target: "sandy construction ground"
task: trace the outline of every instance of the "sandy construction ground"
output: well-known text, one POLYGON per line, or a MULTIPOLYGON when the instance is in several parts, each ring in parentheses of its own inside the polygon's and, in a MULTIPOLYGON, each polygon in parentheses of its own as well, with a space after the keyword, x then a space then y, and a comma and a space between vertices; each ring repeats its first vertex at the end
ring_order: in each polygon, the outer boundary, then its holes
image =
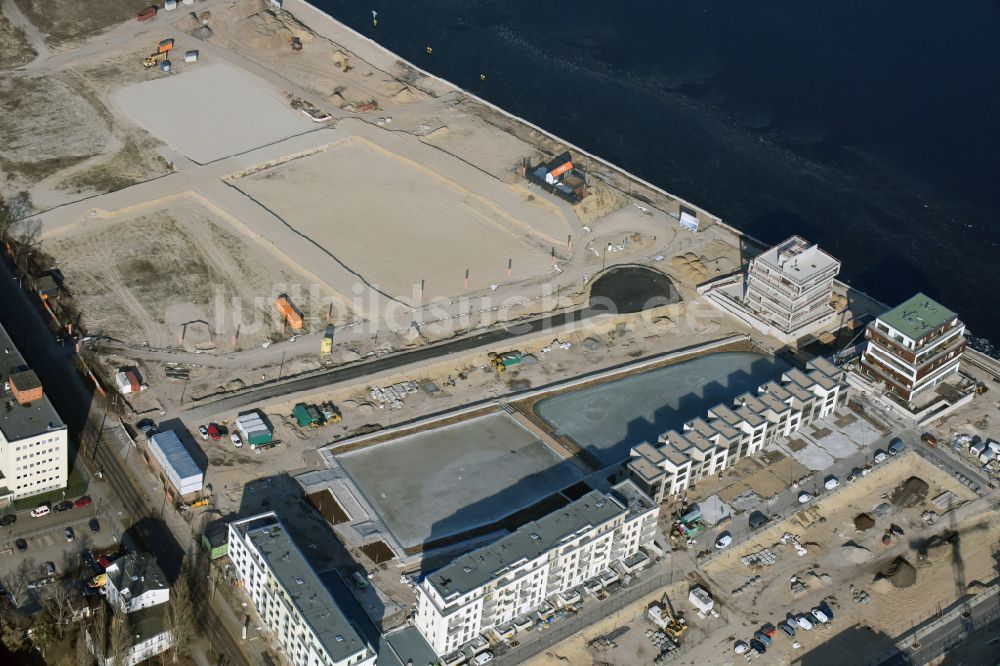
MULTIPOLYGON (((182 346, 191 350, 231 349, 233 337, 238 335, 240 347, 255 345, 281 331, 273 303, 277 295, 307 284, 306 278, 242 238, 193 197, 180 197, 161 206, 108 220, 95 220, 48 239, 52 253, 60 258, 60 267, 82 310, 89 330, 134 344, 163 348, 182 346), (235 307, 238 298, 241 309, 235 307)), ((305 316, 311 315, 309 298, 294 301, 305 316)))
POLYGON ((446 156, 437 154, 410 137, 380 136, 367 127, 355 122, 350 127, 361 135, 336 143, 323 152, 285 163, 236 181, 236 185, 368 282, 393 297, 413 303, 419 299, 422 280, 424 300, 487 289, 492 285, 507 282, 508 259, 513 282, 552 272, 551 252, 555 238, 565 239, 573 227, 561 209, 549 202, 529 198, 526 190, 491 179, 446 156), (469 268, 469 284, 465 286, 465 270, 469 268))
POLYGON ((224 63, 185 63, 180 53, 173 57, 173 71, 168 75, 124 87, 114 94, 115 103, 122 107, 131 119, 197 163, 203 164, 314 129, 318 126, 300 113, 291 109, 281 92, 243 70, 224 63))
MULTIPOLYGON (((783 621, 788 613, 806 612, 825 599, 835 613, 834 623, 795 637, 803 645, 799 655, 819 646, 857 623, 888 636, 896 636, 935 612, 976 589, 972 581, 988 581, 997 577, 992 552, 1000 542, 1000 525, 983 514, 986 504, 968 504, 976 497, 956 480, 911 452, 820 501, 815 511, 804 511, 767 529, 746 545, 722 553, 702 568, 716 597, 749 621, 742 626, 733 626, 683 657, 679 663, 694 663, 731 658, 733 635, 746 640, 761 623, 783 621), (899 588, 887 580, 875 582, 876 574, 900 555, 916 568, 916 584, 899 588), (925 498, 911 507, 902 506, 890 499, 895 488, 912 477, 920 478, 929 485, 925 498), (776 565, 750 568, 740 561, 740 557, 766 547, 779 556, 776 565), (930 536, 952 530, 959 533, 957 545, 922 547, 930 536), (791 546, 778 542, 785 532, 796 535, 809 552, 800 558, 791 546), (956 507, 950 511, 930 502, 947 489, 956 495, 956 507), (854 518, 864 512, 874 518, 875 526, 862 532, 855 529, 854 518), (802 578, 808 587, 804 594, 792 596, 790 576, 802 578), (894 524, 905 532, 885 547, 882 535, 894 524), (761 583, 738 595, 732 594, 754 574, 762 576, 761 583), (860 605, 852 599, 852 588, 869 593, 869 602, 860 605), (928 509, 940 514, 935 523, 928 525, 920 517, 928 509), (873 509, 886 502, 889 511, 881 517, 873 509), (852 543, 861 548, 843 547, 852 543)), ((780 635, 767 653, 783 663, 793 656, 789 641, 780 635)))

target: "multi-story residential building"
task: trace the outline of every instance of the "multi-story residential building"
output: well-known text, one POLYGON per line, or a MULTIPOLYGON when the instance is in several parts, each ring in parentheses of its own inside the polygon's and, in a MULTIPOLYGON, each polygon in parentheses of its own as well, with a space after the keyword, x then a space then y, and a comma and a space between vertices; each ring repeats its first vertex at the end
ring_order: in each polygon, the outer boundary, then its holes
POLYGON ((119 607, 127 613, 131 613, 146 608, 166 603, 169 599, 169 588, 165 575, 155 559, 149 554, 136 552, 115 560, 106 569, 108 580, 104 589, 107 601, 114 607, 119 607))
POLYGON ((646 556, 642 549, 650 548, 655 535, 658 507, 630 481, 615 486, 610 493, 592 491, 558 511, 523 526, 511 534, 490 545, 470 552, 428 576, 418 586, 416 625, 438 655, 448 654, 491 628, 504 624, 540 606, 543 602, 610 571, 616 562, 630 568, 646 556))
POLYGON ((120 655, 110 653, 112 642, 107 635, 101 643, 94 641, 91 630, 101 630, 96 627, 88 627, 85 644, 101 666, 134 666, 168 650, 173 644, 173 636, 167 625, 167 604, 169 600, 169 587, 165 576, 152 554, 137 552, 116 560, 106 569, 107 581, 104 586, 105 599, 110 607, 108 625, 103 629, 109 634, 114 633, 113 622, 127 622, 129 641, 124 647, 124 653, 120 655), (99 645, 103 646, 107 653, 101 654, 99 645))
POLYGON ((833 316, 834 312, 830 304, 833 292, 833 282, 839 272, 840 262, 813 244, 798 236, 793 236, 780 244, 771 248, 752 260, 747 274, 745 302, 760 318, 786 334, 805 332, 822 320, 833 316))
POLYGON ((795 368, 783 373, 780 382, 771 382, 761 385, 756 392, 747 392, 737 397, 731 406, 720 404, 708 410, 708 419, 697 418, 686 423, 682 431, 670 431, 660 436, 656 445, 644 442, 632 448, 630 458, 620 475, 631 480, 642 490, 657 502, 682 494, 693 481, 716 474, 743 457, 757 454, 765 445, 787 436, 818 419, 829 415, 839 406, 846 402, 847 390, 843 371, 821 357, 808 362, 807 373, 795 368))
POLYGON ((861 359, 861 368, 864 374, 875 381, 884 383, 890 393, 906 404, 915 403, 920 394, 936 386, 958 371, 965 347, 964 326, 955 313, 919 292, 898 306, 881 315, 868 325, 866 331, 867 345, 861 359))
POLYGON ((228 555, 261 621, 271 633, 276 646, 290 663, 297 666, 374 666, 376 659, 375 649, 366 642, 359 630, 351 623, 289 535, 275 513, 271 512, 229 523, 228 555))
POLYGON ((68 472, 68 440, 67 429, 46 396, 38 376, 29 368, 4 329, 0 326, 0 372, 3 376, 2 406, 0 406, 0 502, 6 502, 66 487, 68 472))
POLYGON ((819 330, 833 321, 837 313, 831 305, 835 281, 841 262, 799 236, 793 236, 780 244, 769 249, 751 260, 746 274, 730 275, 698 288, 711 302, 762 332, 789 344, 795 344, 801 337, 819 330))

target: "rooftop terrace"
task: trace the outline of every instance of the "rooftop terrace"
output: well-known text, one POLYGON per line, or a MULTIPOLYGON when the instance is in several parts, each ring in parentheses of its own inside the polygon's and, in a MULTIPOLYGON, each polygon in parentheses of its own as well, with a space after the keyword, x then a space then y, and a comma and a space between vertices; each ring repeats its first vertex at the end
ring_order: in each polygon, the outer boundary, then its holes
POLYGON ((921 293, 918 293, 896 307, 879 316, 879 320, 913 340, 916 341, 931 333, 957 316, 954 312, 921 293))

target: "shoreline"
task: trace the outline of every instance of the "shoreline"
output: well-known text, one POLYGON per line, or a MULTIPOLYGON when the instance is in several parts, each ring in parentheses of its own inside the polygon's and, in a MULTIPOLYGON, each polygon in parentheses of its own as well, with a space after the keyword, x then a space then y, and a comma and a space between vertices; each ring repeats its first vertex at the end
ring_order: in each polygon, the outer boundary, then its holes
MULTIPOLYGON (((383 56, 387 56, 433 81, 465 96, 481 104, 511 120, 530 128, 580 154, 663 196, 670 198, 707 216, 716 224, 738 237, 747 239, 761 248, 769 247, 767 243, 735 227, 701 207, 671 193, 615 164, 580 147, 537 125, 506 110, 451 82, 424 69, 390 50, 373 39, 362 34, 306 0, 285 0, 280 11, 286 12, 322 37, 338 43, 334 38, 321 32, 314 24, 294 12, 291 8, 301 5, 303 9, 310 10, 317 17, 332 24, 352 37, 361 41, 369 48, 373 48, 383 56)), ((834 281, 845 289, 859 294, 887 310, 891 307, 868 293, 838 279, 834 281)), ((357 53, 353 44, 341 44, 346 48, 357 53)))

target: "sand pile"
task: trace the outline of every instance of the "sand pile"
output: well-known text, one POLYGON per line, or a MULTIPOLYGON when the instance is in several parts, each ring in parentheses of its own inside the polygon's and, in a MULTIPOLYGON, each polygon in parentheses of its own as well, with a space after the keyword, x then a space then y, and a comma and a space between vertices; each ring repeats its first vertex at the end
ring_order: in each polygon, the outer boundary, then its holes
POLYGON ((416 93, 408 87, 404 86, 401 90, 394 94, 391 98, 392 102, 396 104, 409 104, 422 100, 422 96, 416 93))
POLYGON ((671 263, 680 275, 689 281, 698 282, 706 280, 709 276, 709 272, 698 256, 691 252, 681 255, 677 255, 671 259, 671 263))
POLYGON ((925 500, 930 486, 923 480, 915 476, 908 479, 894 489, 889 499, 895 506, 907 508, 916 506, 925 500))
POLYGON ((857 531, 865 531, 871 529, 875 524, 874 520, 868 513, 861 513, 854 518, 854 526, 857 531))
POLYGON ((873 556, 870 550, 851 541, 843 545, 840 550, 842 556, 845 561, 854 564, 859 564, 868 561, 873 556))
POLYGON ((895 588, 903 588, 912 586, 916 581, 916 569, 904 558, 901 556, 896 558, 886 565, 876 576, 876 581, 883 579, 889 581, 895 588))

